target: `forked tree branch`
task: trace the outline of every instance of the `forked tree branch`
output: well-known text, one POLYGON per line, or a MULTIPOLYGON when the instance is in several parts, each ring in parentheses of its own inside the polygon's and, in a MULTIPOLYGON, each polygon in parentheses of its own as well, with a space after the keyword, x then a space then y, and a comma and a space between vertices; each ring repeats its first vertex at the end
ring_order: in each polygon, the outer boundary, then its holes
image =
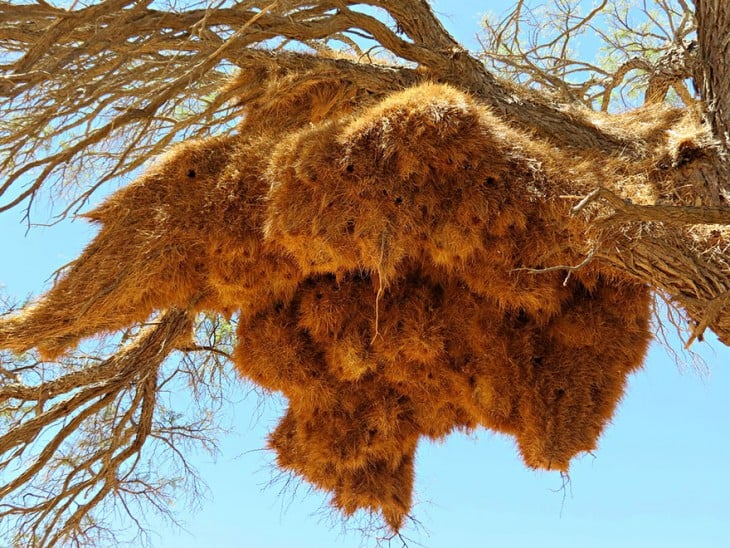
MULTIPOLYGON (((273 75, 296 74, 338 78, 377 98, 426 80, 448 83, 475 96, 510 127, 543 143, 543 157, 563 157, 561 166, 532 165, 534 195, 559 202, 561 193, 582 199, 572 212, 592 221, 585 240, 575 246, 587 258, 577 266, 528 269, 536 275, 558 268, 573 271, 598 260, 653 286, 686 311, 694 330, 688 344, 710 329, 730 345, 730 267, 727 259, 730 192, 730 73, 730 8, 718 0, 697 0, 698 51, 684 41, 693 31, 689 5, 658 0, 666 21, 667 46, 653 52, 649 32, 637 31, 644 56, 630 57, 630 48, 611 34, 602 37, 628 55, 612 70, 569 58, 571 39, 586 29, 601 30, 595 21, 613 3, 602 1, 584 17, 564 10, 560 28, 544 41, 525 42, 521 33, 528 10, 522 0, 503 22, 491 28, 493 50, 485 56, 512 74, 518 85, 498 78, 448 34, 425 0, 229 1, 216 8, 161 11, 149 1, 107 0, 69 11, 40 0, 28 4, 0 1, 0 107, 4 116, 0 132, 0 212, 29 204, 43 192, 53 192, 61 184, 84 181, 61 208, 60 216, 78 212, 107 181, 130 174, 177 140, 229 130, 245 106, 260 98, 273 75), (606 111, 617 90, 641 72, 647 103, 661 102, 673 88, 687 104, 695 99, 683 83, 690 71, 694 71, 714 139, 687 140, 694 147, 683 165, 660 165, 671 152, 666 132, 674 127, 650 118, 682 119, 680 111, 645 109, 652 131, 640 137, 631 125, 571 104, 577 102, 606 111), (661 203, 629 203, 621 191, 635 179, 664 192, 661 203), (387 52, 373 61, 361 51, 370 47, 387 52), (589 78, 576 84, 575 74, 590 74, 589 78), (383 18, 371 16, 372 8, 382 9, 383 18)), ((218 324, 210 329, 225 331, 227 336, 198 344, 185 339, 193 321, 185 311, 171 310, 108 358, 30 365, 25 369, 3 370, 0 399, 4 432, 0 437, 0 467, 21 462, 17 474, 2 474, 0 516, 19 524, 18 534, 42 546, 67 541, 97 543, 106 530, 91 518, 95 508, 117 495, 132 518, 125 496, 145 497, 158 506, 169 485, 136 475, 150 445, 157 441, 182 458, 177 442, 194 439, 207 444, 205 420, 182 426, 166 414, 159 396, 176 375, 190 375, 201 390, 216 383, 203 377, 206 360, 230 361, 231 326, 218 324), (163 364, 175 349, 185 352, 180 369, 163 374, 163 364), (51 469, 52 481, 39 484, 38 473, 51 469), (28 383, 28 372, 40 378, 28 383)), ((619 28, 630 23, 621 11, 612 14, 619 28)), ((181 458, 185 474, 193 474, 181 458)))
MULTIPOLYGON (((108 2, 70 12, 44 4, 19 5, 0 2, 0 47, 5 49, 0 76, 1 106, 7 113, 8 126, 0 134, 0 167, 7 175, 0 188, 0 212, 30 201, 41 189, 60 181, 95 174, 96 182, 75 195, 62 214, 77 212, 101 184, 139 168, 144 159, 160 154, 169 143, 183 137, 206 134, 229 123, 236 113, 225 107, 229 96, 215 94, 235 65, 247 70, 262 60, 251 56, 251 48, 276 38, 284 43, 328 41, 334 36, 366 36, 399 59, 417 64, 430 79, 446 82, 474 93, 515 125, 536 133, 560 146, 600 150, 606 153, 640 154, 631 141, 599 129, 587 119, 568 114, 545 101, 504 86, 454 40, 436 18, 425 0, 395 0, 387 2, 235 2, 219 9, 164 12, 149 8, 148 3, 108 2), (396 24, 396 31, 357 8, 369 6, 383 8, 396 24)), ((399 80, 411 81, 411 70, 387 67, 386 72, 405 72, 399 80)), ((375 72, 356 63, 353 75, 375 72)), ((316 53, 306 63, 318 64, 316 53)))
MULTIPOLYGON (((141 479, 139 473, 146 464, 140 462, 149 437, 161 435, 155 417, 159 412, 160 367, 181 340, 189 336, 192 321, 185 311, 173 310, 166 313, 154 324, 141 331, 134 341, 101 362, 92 361, 82 368, 34 385, 15 383, 0 385, 0 407, 4 410, 7 429, 0 439, 0 461, 3 465, 19 459, 24 463, 15 473, 5 468, 0 489, 0 520, 15 519, 17 539, 33 539, 33 545, 48 546, 69 542, 94 541, 96 530, 90 517, 107 496, 124 489, 130 489, 141 479), (40 485, 36 482, 42 469, 52 473, 40 485), (11 418, 28 405, 30 413, 20 413, 15 423, 11 418), (84 431, 88 439, 78 437, 84 431)), ((139 492, 153 500, 165 492, 164 483, 157 487, 150 484, 139 492)), ((171 431, 172 438, 179 435, 171 431)))

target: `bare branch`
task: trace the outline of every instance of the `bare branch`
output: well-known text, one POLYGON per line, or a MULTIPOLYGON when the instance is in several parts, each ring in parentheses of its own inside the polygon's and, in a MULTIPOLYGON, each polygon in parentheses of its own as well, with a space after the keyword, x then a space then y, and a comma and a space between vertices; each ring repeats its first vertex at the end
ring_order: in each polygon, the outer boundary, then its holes
MULTIPOLYGON (((484 21, 485 34, 482 56, 491 66, 522 84, 552 95, 561 102, 580 103, 587 107, 607 111, 615 93, 636 103, 631 97, 641 90, 649 103, 663 101, 669 88, 691 76, 695 57, 690 38, 694 32, 692 12, 685 2, 676 4, 673 0, 660 0, 652 7, 645 2, 638 6, 619 0, 604 0, 585 15, 581 14, 579 1, 567 1, 531 8, 522 2, 499 22, 490 17, 484 21), (603 43, 595 61, 587 62, 583 56, 577 57, 573 46, 586 32, 598 36, 603 43), (625 79, 629 71, 638 71, 639 76, 626 85, 625 79)), ((681 98, 687 105, 692 99, 691 95, 682 93, 681 98)))
MULTIPOLYGON (((649 285, 678 307, 689 323, 688 346, 709 328, 730 345, 730 235, 727 103, 727 30, 730 15, 715 3, 697 0, 697 44, 692 7, 684 0, 659 0, 634 6, 621 0, 599 0, 586 14, 574 0, 540 8, 522 0, 502 19, 486 19, 483 57, 472 56, 445 30, 426 0, 222 1, 215 6, 159 9, 152 1, 104 0, 63 9, 40 0, 32 4, 0 2, 0 212, 32 205, 40 196, 62 197, 56 216, 78 213, 110 181, 132 174, 176 141, 200 137, 172 150, 188 150, 198 163, 184 169, 169 157, 88 216, 131 237, 129 248, 89 246, 88 280, 74 285, 52 309, 55 326, 3 331, 7 348, 61 351, 80 338, 107 329, 125 329, 113 354, 90 348, 55 363, 0 354, 0 518, 7 532, 32 545, 116 543, 103 511, 114 507, 142 528, 138 508, 144 504, 167 514, 164 498, 185 480, 193 499, 201 488, 185 448, 215 451, 216 417, 234 360, 241 374, 290 399, 290 412, 269 440, 286 466, 339 496, 333 503, 348 514, 362 507, 379 510, 394 534, 408 515, 415 445, 420 436, 440 438, 455 428, 482 425, 516 435, 528 466, 566 469, 574 452, 590 449, 614 403, 601 400, 602 412, 560 449, 550 428, 572 429, 576 420, 553 420, 568 381, 593 376, 598 344, 561 347, 546 359, 546 348, 582 319, 604 313, 606 320, 576 328, 607 342, 632 321, 630 355, 616 357, 616 372, 595 382, 619 382, 606 393, 621 394, 623 377, 640 364, 649 335, 649 285), (146 281, 183 287, 181 271, 190 267, 192 289, 153 299, 129 276, 130 295, 140 293, 140 314, 109 319, 119 307, 109 295, 131 271, 130 254, 149 276, 146 281), (534 378, 561 369, 535 366, 568 353, 583 352, 578 371, 536 398, 519 399, 540 389, 534 378), (491 336, 506 359, 500 375, 482 375, 485 339, 491 336), (594 32, 605 48, 592 60, 574 58, 575 39, 594 32), (492 405, 496 397, 508 409, 543 404, 529 429, 492 405), (244 290, 273 283, 268 305, 245 313, 244 290), (143 214, 151 196, 150 214, 180 221, 179 225, 120 220, 119 209, 143 214), (336 490, 347 483, 394 490, 351 499, 336 490), (184 388, 199 407, 192 414, 178 413, 170 395, 184 388), (314 420, 341 420, 327 438, 308 439, 314 420), (343 466, 327 451, 362 444, 343 466), (107 281, 92 260, 125 265, 107 281), (63 331, 72 319, 97 314, 82 332, 63 331), (175 236, 172 247, 148 247, 163 232, 175 236), (703 105, 685 83, 692 74, 701 85, 703 105), (128 327, 161 309, 170 309, 151 324, 128 327), (191 311, 210 296, 203 307, 213 315, 192 319, 191 311), (172 268, 155 270, 153 262, 175 255, 172 268), (163 458, 177 477, 154 473, 163 458), (181 188, 192 189, 184 208, 177 207, 181 188), (521 382, 534 384, 515 395, 509 392, 521 382), (620 300, 638 305, 624 316, 620 300), (643 107, 620 115, 609 114, 626 106, 643 107), (685 109, 661 107, 680 98, 685 109), (143 199, 123 201, 141 187, 143 199), (699 120, 703 106, 711 130, 699 120)), ((580 400, 589 414, 598 408, 594 400, 580 400)), ((576 397, 594 398, 595 386, 576 397)))
MULTIPOLYGON (((0 385, 0 406, 8 429, 0 439, 0 456, 22 464, 14 476, 6 467, 0 489, 0 518, 15 530, 17 538, 36 539, 37 546, 49 546, 74 539, 90 538, 91 531, 101 534, 108 531, 97 516, 96 507, 108 504, 109 497, 120 497, 125 505, 131 503, 125 497, 142 495, 153 503, 171 486, 164 482, 156 484, 140 480, 145 474, 142 460, 149 449, 148 437, 171 447, 191 482, 196 477, 180 450, 186 437, 190 442, 211 444, 209 428, 202 420, 187 426, 165 416, 160 375, 163 362, 190 330, 190 320, 184 311, 170 311, 154 324, 141 331, 134 341, 107 359, 100 362, 91 361, 79 369, 34 386, 16 382, 0 385), (28 420, 22 409, 28 403, 43 411, 28 420), (41 498, 28 496, 42 487, 45 491, 41 498), (38 472, 45 469, 44 480, 38 483, 38 472), (17 460, 30 451, 34 455, 17 460)), ((195 369, 206 370, 205 361, 197 361, 195 369)), ((197 398, 202 404, 206 399, 197 387, 197 398)), ((216 384, 211 377, 205 384, 212 389, 216 384)))
POLYGON ((730 225, 730 208, 724 207, 703 207, 681 206, 647 205, 637 205, 621 198, 606 188, 598 188, 590 193, 573 208, 573 213, 578 213, 595 200, 604 199, 618 211, 609 217, 608 221, 634 221, 649 222, 654 221, 669 224, 683 224, 688 225, 711 224, 730 225))

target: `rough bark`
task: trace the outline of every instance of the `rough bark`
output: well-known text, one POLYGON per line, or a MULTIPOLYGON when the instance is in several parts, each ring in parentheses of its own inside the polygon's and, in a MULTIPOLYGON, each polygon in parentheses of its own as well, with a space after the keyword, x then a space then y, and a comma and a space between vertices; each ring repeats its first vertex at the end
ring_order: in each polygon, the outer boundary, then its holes
MULTIPOLYGON (((193 10, 168 13, 150 8, 149 2, 108 1, 72 13, 43 3, 28 5, 0 4, 0 11, 8 23, 0 26, 0 39, 24 53, 11 64, 0 82, 2 94, 12 100, 44 82, 48 74, 61 73, 75 60, 80 63, 84 55, 108 51, 123 63, 126 58, 143 60, 162 48, 176 48, 191 54, 191 69, 163 85, 161 89, 141 94, 139 107, 123 109, 111 122, 94 130, 77 143, 46 159, 20 165, 0 187, 0 194, 8 192, 32 168, 43 169, 36 181, 0 207, 0 212, 33 197, 53 171, 127 126, 142 132, 164 118, 160 110, 188 84, 201 79, 222 61, 233 62, 243 69, 336 71, 360 86, 380 93, 403 88, 426 78, 448 83, 476 95, 512 126, 543 139, 565 153, 566 162, 592 162, 596 164, 594 189, 566 180, 563 194, 574 195, 605 187, 620 196, 628 180, 659 165, 663 178, 682 193, 672 192, 653 213, 652 222, 672 221, 671 207, 700 206, 693 217, 679 216, 687 226, 717 222, 709 208, 727 207, 730 190, 730 128, 727 115, 730 111, 730 42, 730 8, 720 0, 697 0, 698 54, 691 64, 702 96, 702 105, 715 141, 696 145, 681 158, 658 159, 655 145, 627 131, 624 122, 603 119, 502 82, 492 74, 445 30, 425 0, 289 3, 283 6, 243 2, 215 10, 193 10), (321 56, 256 50, 250 47, 272 36, 305 43, 350 32, 364 32, 399 58, 416 64, 418 69, 382 66, 321 56), (354 9, 362 4, 384 9, 396 25, 395 31, 374 17, 354 9), (600 157, 613 165, 624 163, 620 177, 602 170, 600 157), (136 41, 141 44, 134 52, 124 48, 136 41), (222 28, 231 28, 232 34, 215 34, 222 28), (605 183, 605 177, 621 180, 605 183)), ((674 228, 673 249, 663 254, 656 248, 665 236, 648 230, 646 218, 634 218, 623 213, 610 219, 624 234, 633 232, 632 238, 606 238, 610 245, 593 252, 663 291, 688 311, 699 332, 708 326, 726 343, 730 338, 722 319, 726 314, 724 300, 728 272, 715 253, 705 253, 687 228, 674 228), (689 268, 653 268, 650 254, 658 252, 655 263, 677 252, 689 268), (632 255, 645 255, 646 268, 636 268, 632 255)), ((121 162, 79 199, 83 203, 103 181, 140 165, 131 147, 120 151, 121 162)), ((664 95, 669 84, 664 77, 661 82, 650 81, 649 96, 664 95)), ((213 110, 237 92, 231 89, 210 104, 213 110)), ((681 49, 670 51, 674 66, 681 66, 681 49)), ((169 141, 163 140, 148 149, 153 152, 169 141)), ((9 158, 22 146, 11 144, 9 158)), ((115 65, 101 65, 107 72, 115 65)), ((41 125, 52 119, 40 118, 41 125)))
MULTIPOLYGON (((122 56, 146 55, 174 45, 193 56, 192 70, 173 79, 154 95, 142 97, 140 107, 125 109, 107 125, 95 129, 77 143, 42 161, 34 161, 15 170, 0 188, 4 194, 32 167, 44 168, 36 181, 0 207, 0 212, 33 197, 50 173, 124 126, 139 124, 143 130, 155 122, 164 103, 175 97, 186 84, 202 78, 225 59, 247 70, 270 67, 339 71, 366 89, 399 89, 424 78, 442 81, 471 92, 515 127, 546 140, 550 145, 563 151, 567 162, 592 161, 595 165, 595 189, 606 187, 621 197, 621 189, 603 183, 607 172, 600 167, 603 158, 613 165, 625 163, 619 187, 657 161, 669 186, 691 188, 660 203, 664 209, 654 209, 653 223, 674 222, 670 207, 700 206, 693 216, 678 215, 687 226, 716 223, 715 208, 727 207, 730 185, 730 121, 730 41, 730 8, 721 0, 696 0, 699 57, 693 67, 714 142, 697 145, 682 158, 658 159, 651 143, 624 130, 620 121, 599 122, 589 113, 558 104, 500 81, 448 34, 425 0, 351 2, 347 1, 260 5, 256 2, 244 2, 216 10, 191 10, 168 14, 149 7, 149 2, 108 1, 70 13, 43 3, 28 5, 0 4, 0 11, 8 23, 0 25, 0 39, 24 53, 10 64, 0 84, 1 93, 12 100, 42 83, 48 75, 60 72, 81 55, 77 44, 84 43, 83 54, 107 51, 122 56), (272 36, 305 43, 352 31, 365 32, 397 57, 418 64, 418 69, 370 65, 346 60, 287 53, 266 53, 249 48, 272 36), (353 9, 362 4, 384 9, 396 24, 396 31, 371 16, 353 9), (124 48, 135 39, 144 44, 131 53, 124 48), (234 34, 218 35, 214 31, 227 26, 234 34)), ((708 325, 725 342, 730 341, 724 317, 727 271, 717 254, 707 254, 688 228, 672 228, 672 248, 663 253, 659 249, 666 236, 646 226, 647 218, 634 218, 625 211, 610 218, 624 238, 606 237, 608 244, 594 251, 595 255, 620 267, 666 293, 686 310, 697 326, 697 336, 708 325), (676 252, 686 268, 656 266, 676 252)), ((568 180, 562 194, 586 193, 584 181, 572 186, 568 180)), ((121 152, 122 163, 134 152, 127 148, 121 152)), ((212 103, 215 108, 235 91, 212 103)), ((137 159, 124 168, 134 168, 142 161, 137 159)), ((102 181, 122 171, 113 169, 102 181)), ((20 150, 13 144, 8 156, 20 150)), ((668 83, 659 85, 664 95, 668 83)))
POLYGON ((730 204, 730 41, 730 5, 722 0, 695 0, 700 62, 696 64, 695 80, 701 91, 706 116, 713 130, 713 134, 718 142, 718 156, 713 166, 717 172, 708 177, 708 183, 717 189, 721 202, 726 205, 730 204))
MULTIPOLYGON (((508 156, 521 158, 524 195, 564 213, 566 201, 576 204, 572 213, 589 227, 553 255, 580 259, 578 265, 511 266, 504 271, 529 270, 536 276, 560 270, 569 274, 595 260, 652 287, 685 312, 692 330, 688 345, 710 328, 725 345, 730 345, 730 75, 730 8, 725 0, 697 0, 698 54, 692 65, 702 98, 699 105, 673 110, 650 107, 622 116, 600 115, 502 81, 449 35, 425 0, 233 2, 219 9, 166 12, 150 8, 151 1, 108 0, 74 11, 58 9, 40 0, 27 6, 0 1, 0 42, 9 52, 0 65, 0 106, 12 110, 12 124, 0 129, 0 170, 9 174, 0 184, 0 212, 32 200, 57 169, 65 169, 90 152, 110 157, 105 145, 116 137, 118 141, 111 167, 77 199, 79 208, 103 182, 132 171, 192 127, 202 136, 216 123, 220 128, 238 116, 224 109, 225 102, 237 96, 245 109, 257 104, 268 75, 333 76, 356 89, 356 97, 381 97, 429 79, 464 90, 491 108, 500 132, 512 137, 508 156), (259 48, 274 38, 327 49, 326 39, 349 34, 368 37, 410 67, 362 62, 367 52, 358 59, 259 48), (700 109, 710 131, 694 123, 691 136, 672 135, 684 121, 694 118, 700 109), (232 64, 244 75, 213 98, 232 64), (383 8, 395 24, 395 29, 356 7, 383 8), (201 110, 181 115, 185 101, 195 97, 207 105, 201 110), (66 133, 78 127, 88 128, 78 138, 59 146, 66 133), (647 200, 632 202, 644 186, 650 189, 647 200), (35 177, 25 188, 18 185, 31 174, 35 177)), ((81 375, 69 374, 46 384, 51 398, 66 392, 70 382, 81 385, 78 398, 98 396, 98 383, 111 383, 114 390, 134 385, 140 372, 149 372, 143 400, 153 406, 154 374, 189 326, 188 314, 174 310, 165 314, 159 326, 141 333, 136 343, 81 375)), ((660 102, 683 71, 679 58, 646 89, 647 103, 660 102)), ((47 411, 0 438, 8 450, 33 442, 47 411)), ((0 397, 33 401, 38 390, 17 383, 0 389, 0 397)), ((258 128, 283 140, 293 136, 265 119, 258 128)), ((375 333, 383 284, 378 266, 375 333)), ((55 419, 69 411, 63 402, 51 410, 55 419)), ((242 200, 231 199, 239 215, 242 200)), ((555 216, 569 225, 575 217, 555 216)), ((378 242, 382 263, 385 238, 378 242)), ((185 177, 197 176, 194 168, 185 177)))

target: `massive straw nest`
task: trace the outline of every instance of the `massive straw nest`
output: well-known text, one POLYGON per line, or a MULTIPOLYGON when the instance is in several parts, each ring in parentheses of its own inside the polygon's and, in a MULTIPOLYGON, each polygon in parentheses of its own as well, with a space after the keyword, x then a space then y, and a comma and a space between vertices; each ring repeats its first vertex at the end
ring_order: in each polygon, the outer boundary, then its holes
POLYGON ((102 225, 99 234, 50 292, 19 314, 0 320, 0 347, 20 352, 35 347, 52 359, 84 337, 142 322, 155 310, 173 307, 240 314, 235 364, 242 375, 265 388, 286 395, 290 408, 268 441, 280 465, 332 494, 333 504, 348 515, 361 508, 380 512, 390 527, 397 531, 411 506, 415 451, 420 437, 442 438, 456 429, 488 428, 514 436, 527 466, 567 471, 572 456, 593 449, 623 392, 627 375, 641 365, 649 338, 649 288, 594 262, 566 277, 565 271, 532 272, 553 264, 578 264, 587 226, 569 212, 567 202, 544 194, 558 163, 546 147, 509 128, 470 97, 444 85, 424 84, 380 99, 336 78, 307 84, 276 75, 259 97, 249 96, 246 117, 235 135, 179 144, 138 179, 86 216, 102 225))

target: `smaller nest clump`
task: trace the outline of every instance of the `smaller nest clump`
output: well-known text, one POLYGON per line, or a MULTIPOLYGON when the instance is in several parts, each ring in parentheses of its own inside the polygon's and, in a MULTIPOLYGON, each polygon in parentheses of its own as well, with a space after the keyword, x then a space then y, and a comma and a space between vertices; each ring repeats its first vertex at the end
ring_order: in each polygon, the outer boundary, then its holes
POLYGON ((181 143, 129 187, 121 190, 86 217, 103 224, 98 236, 45 296, 18 315, 0 319, 0 347, 20 352, 35 347, 52 359, 84 337, 144 321, 153 311, 173 307, 240 315, 234 362, 242 375, 265 388, 285 394, 290 407, 268 441, 280 465, 333 494, 333 504, 349 515, 361 508, 380 512, 391 529, 398 530, 411 506, 416 445, 421 437, 441 439, 453 431, 483 427, 514 436, 523 459, 529 467, 566 470, 574 454, 594 449, 623 392, 627 375, 641 365, 649 339, 649 288, 595 262, 570 274, 555 270, 533 273, 553 264, 578 264, 587 226, 564 203, 535 191, 535 180, 558 176, 538 167, 553 161, 529 137, 510 129, 472 98, 445 85, 425 84, 381 98, 336 79, 303 85, 293 77, 271 76, 271 96, 249 97, 246 116, 235 135, 181 143))

